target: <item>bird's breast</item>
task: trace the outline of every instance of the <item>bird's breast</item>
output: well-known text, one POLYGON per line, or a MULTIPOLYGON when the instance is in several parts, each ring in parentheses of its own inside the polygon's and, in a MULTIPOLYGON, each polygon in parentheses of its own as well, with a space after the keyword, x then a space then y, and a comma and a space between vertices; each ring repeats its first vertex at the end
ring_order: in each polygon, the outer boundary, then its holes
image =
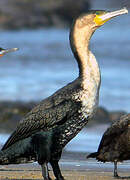
POLYGON ((79 109, 79 113, 83 114, 82 115, 82 117, 83 119, 88 117, 92 117, 95 113, 98 105, 99 93, 99 89, 96 84, 94 84, 96 85, 92 84, 91 83, 90 88, 84 89, 81 94, 80 98, 81 104, 81 108, 79 109))

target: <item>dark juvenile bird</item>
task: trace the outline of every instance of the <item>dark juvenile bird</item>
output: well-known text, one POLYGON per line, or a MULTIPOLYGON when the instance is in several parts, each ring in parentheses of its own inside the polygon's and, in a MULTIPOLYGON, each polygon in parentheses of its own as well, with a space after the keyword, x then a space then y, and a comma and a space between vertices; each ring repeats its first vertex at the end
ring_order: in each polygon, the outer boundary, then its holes
POLYGON ((6 54, 6 53, 13 52, 18 50, 18 48, 16 48, 4 49, 0 47, 0 57, 6 54))
POLYGON ((61 156, 62 150, 69 141, 78 134, 78 133, 87 123, 93 116, 96 110, 98 104, 98 100, 100 84, 100 73, 99 69, 98 64, 94 56, 89 49, 89 42, 92 35, 96 29, 102 25, 111 18, 128 12, 126 8, 121 10, 112 12, 100 11, 91 11, 88 13, 82 15, 75 20, 72 26, 70 34, 70 42, 73 53, 77 61, 79 69, 79 75, 77 79, 67 85, 56 92, 51 96, 45 99, 28 113, 20 122, 16 129, 9 138, 3 147, 0 153, 0 164, 22 163, 26 163, 32 161, 38 161, 42 168, 42 173, 44 180, 48 180, 50 179, 48 171, 48 162, 51 164, 54 174, 57 180, 62 180, 64 179, 61 173, 58 162, 59 162, 61 156))
POLYGON ((89 158, 95 158, 99 161, 104 162, 114 162, 114 177, 119 177, 117 171, 117 162, 121 162, 125 160, 130 160, 130 114, 129 114, 122 116, 119 120, 113 123, 105 132, 102 138, 97 152, 91 154, 86 157, 89 158))

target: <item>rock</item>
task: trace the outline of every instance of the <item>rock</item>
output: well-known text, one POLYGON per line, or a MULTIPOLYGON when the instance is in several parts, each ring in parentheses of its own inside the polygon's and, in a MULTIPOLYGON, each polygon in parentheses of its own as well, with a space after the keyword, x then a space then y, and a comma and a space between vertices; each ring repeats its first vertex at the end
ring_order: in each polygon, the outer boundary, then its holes
POLYGON ((100 106, 97 110, 96 114, 94 118, 95 121, 97 121, 97 123, 102 123, 107 124, 105 123, 110 123, 110 114, 105 108, 101 107, 100 106))
POLYGON ((71 0, 43 0, 24 0, 20 1, 16 0, 3 0, 5 1, 0 1, 0 28, 3 29, 10 29, 31 28, 36 28, 46 26, 54 26, 63 27, 68 25, 72 23, 72 19, 76 16, 80 14, 80 13, 88 10, 90 6, 88 2, 88 0, 77 0, 79 1, 71 0))
POLYGON ((120 117, 126 114, 128 114, 124 111, 112 111, 114 112, 110 112, 110 121, 113 122, 120 119, 120 117))
POLYGON ((112 122, 110 120, 110 115, 108 111, 104 108, 103 107, 99 107, 97 110, 97 111, 93 119, 90 121, 89 122, 87 126, 94 126, 96 124, 104 124, 112 122))
POLYGON ((0 120, 0 133, 4 132, 8 132, 8 133, 13 131, 16 127, 18 123, 24 116, 26 114, 37 104, 33 102, 26 103, 20 102, 0 102, 0 115, 1 113, 0 120))

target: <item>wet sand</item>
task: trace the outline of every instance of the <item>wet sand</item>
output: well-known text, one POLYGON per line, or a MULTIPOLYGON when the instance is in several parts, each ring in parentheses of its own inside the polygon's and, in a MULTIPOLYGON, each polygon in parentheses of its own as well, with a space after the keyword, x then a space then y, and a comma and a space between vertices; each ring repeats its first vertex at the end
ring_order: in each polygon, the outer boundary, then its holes
MULTIPOLYGON (((73 161, 75 160, 62 159, 60 162, 60 166, 62 171, 62 173, 66 180, 113 180, 113 164, 111 163, 99 163, 95 161, 89 160, 90 161, 77 160, 73 161)), ((30 163, 32 164, 13 165, 0 166, 0 179, 4 180, 7 179, 19 179, 17 180, 24 179, 42 179, 41 169, 39 165, 36 163, 30 163)), ((130 162, 128 161, 125 162, 120 164, 119 163, 118 169, 120 177, 121 176, 126 177, 130 176, 130 162)), ((50 175, 52 179, 55 179, 53 175, 53 173, 51 167, 49 166, 50 171, 50 175)), ((125 178, 123 179, 127 179, 129 178, 125 178)))

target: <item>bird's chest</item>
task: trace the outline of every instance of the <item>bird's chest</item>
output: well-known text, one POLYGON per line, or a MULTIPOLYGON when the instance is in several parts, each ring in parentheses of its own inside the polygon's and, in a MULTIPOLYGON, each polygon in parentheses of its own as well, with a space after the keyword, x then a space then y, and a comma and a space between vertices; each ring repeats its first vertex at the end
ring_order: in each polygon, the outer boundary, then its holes
POLYGON ((97 108, 98 104, 98 97, 99 95, 98 88, 97 88, 93 86, 88 90, 88 89, 83 91, 80 97, 81 105, 81 107, 80 107, 78 112, 81 114, 81 118, 83 118, 83 119, 88 117, 92 117, 94 114, 97 108))

